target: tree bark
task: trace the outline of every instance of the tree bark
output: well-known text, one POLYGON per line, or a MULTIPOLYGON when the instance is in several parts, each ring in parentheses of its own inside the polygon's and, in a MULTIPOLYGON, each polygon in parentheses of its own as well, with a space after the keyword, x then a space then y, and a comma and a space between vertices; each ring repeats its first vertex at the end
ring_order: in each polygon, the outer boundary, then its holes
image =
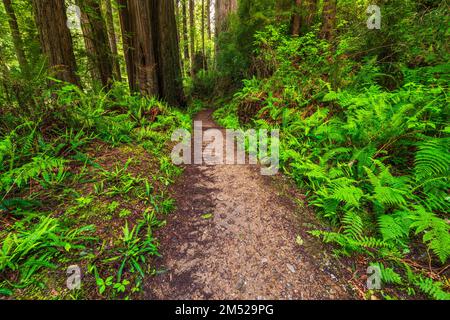
POLYGON ((322 27, 321 34, 322 38, 327 39, 325 40, 330 40, 333 38, 336 21, 336 13, 337 7, 336 0, 324 0, 322 18, 322 27))
POLYGON ((215 0, 215 37, 216 39, 215 44, 216 58, 219 51, 219 37, 221 33, 227 31, 229 24, 228 22, 230 13, 236 12, 238 5, 237 0, 215 0))
POLYGON ((152 20, 153 40, 155 51, 159 88, 159 97, 166 101, 171 105, 178 106, 185 106, 185 99, 183 91, 182 76, 180 61, 179 41, 173 0, 153 0, 152 20))
POLYGON ((83 35, 83 39, 85 47, 86 54, 88 59, 88 63, 87 66, 90 73, 91 77, 95 82, 100 80, 99 70, 96 65, 95 58, 95 50, 94 37, 91 29, 89 25, 89 20, 84 10, 83 10, 80 17, 81 27, 83 35))
POLYGON ((303 16, 305 17, 304 22, 304 27, 308 29, 312 27, 314 23, 315 17, 317 13, 317 0, 306 0, 305 3, 306 10, 306 14, 303 16))
POLYGON ((4 7, 6 12, 8 16, 8 21, 11 31, 12 38, 16 54, 21 70, 24 71, 27 69, 28 64, 25 53, 24 48, 23 42, 20 34, 20 30, 17 22, 17 18, 14 9, 12 5, 11 0, 3 0, 4 7))
POLYGON ((133 58, 133 46, 132 39, 133 35, 131 19, 130 11, 128 5, 128 0, 117 0, 119 7, 119 15, 121 27, 123 47, 124 56, 126 64, 127 75, 130 91, 134 92, 138 90, 136 83, 136 77, 133 58))
POLYGON ((154 30, 152 30, 152 10, 154 10, 153 3, 147 0, 128 0, 129 7, 131 15, 131 21, 133 36, 132 46, 133 50, 133 58, 137 82, 137 86, 142 94, 150 96, 159 96, 159 86, 157 72, 156 57, 154 45, 154 30))
POLYGON ((105 0, 106 16, 106 21, 109 41, 111 49, 113 56, 113 66, 114 70, 115 78, 120 81, 122 79, 121 74, 119 59, 117 44, 117 38, 114 25, 113 10, 111 0, 105 0))
POLYGON ((201 21, 201 25, 202 31, 201 29, 202 43, 202 66, 205 71, 207 69, 206 62, 206 55, 205 36, 206 36, 205 23, 206 16, 205 15, 205 0, 202 0, 202 5, 201 10, 202 8, 201 21))
POLYGON ((149 96, 159 96, 159 87, 155 53, 153 40, 152 17, 153 3, 147 0, 118 0, 120 7, 120 17, 122 29, 125 57, 129 82, 130 90, 134 92, 139 91, 141 94, 149 96))
POLYGON ((67 26, 67 18, 64 0, 33 0, 33 9, 36 23, 39 33, 39 37, 43 52, 47 58, 48 66, 55 74, 56 78, 76 85, 80 85, 80 81, 76 73, 76 62, 73 50, 72 37, 67 26))
POLYGON ((181 0, 182 2, 182 14, 183 34, 183 38, 184 54, 185 62, 187 66, 187 70, 189 70, 190 63, 189 46, 189 38, 187 12, 187 0, 181 0))
POLYGON ((108 36, 106 24, 101 11, 101 3, 97 0, 78 0, 79 5, 82 13, 82 25, 88 57, 92 64, 91 68, 94 70, 93 74, 100 83, 105 87, 110 87, 113 80, 113 57, 110 46, 108 36))
POLYGON ((191 59, 191 77, 194 77, 195 73, 194 71, 195 57, 195 30, 196 32, 195 25, 195 7, 194 0, 189 0, 189 17, 190 39, 191 59))
POLYGON ((206 16, 208 39, 210 40, 212 39, 211 22, 211 0, 207 0, 206 5, 206 16))
POLYGON ((216 18, 215 16, 216 22, 216 36, 217 36, 222 32, 227 30, 228 26, 228 19, 230 14, 234 12, 236 12, 238 6, 237 4, 237 0, 216 0, 215 7, 216 5, 216 18))
POLYGON ((300 35, 301 30, 302 26, 302 9, 303 11, 302 4, 302 0, 295 0, 294 13, 293 11, 291 26, 291 35, 296 36, 300 35))
POLYGON ((291 18, 294 1, 295 0, 276 0, 275 5, 275 7, 276 17, 278 21, 285 21, 286 17, 291 18))

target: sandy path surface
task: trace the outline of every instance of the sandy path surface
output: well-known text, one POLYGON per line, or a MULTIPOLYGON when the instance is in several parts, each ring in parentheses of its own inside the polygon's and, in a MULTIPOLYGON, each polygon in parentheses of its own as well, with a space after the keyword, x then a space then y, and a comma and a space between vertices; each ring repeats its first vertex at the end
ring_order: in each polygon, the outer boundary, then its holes
MULTIPOLYGON (((283 175, 261 176, 259 166, 249 165, 187 165, 184 173, 173 189, 177 210, 167 218, 167 225, 157 232, 162 257, 155 260, 158 273, 155 277, 149 277, 145 285, 143 298, 148 299, 352 299, 354 296, 345 279, 342 268, 318 240, 308 235, 307 231, 318 225, 313 212, 303 205, 302 197, 283 175)), ((204 128, 217 128, 211 117, 212 111, 206 110, 199 113, 195 119, 203 121, 204 128)))

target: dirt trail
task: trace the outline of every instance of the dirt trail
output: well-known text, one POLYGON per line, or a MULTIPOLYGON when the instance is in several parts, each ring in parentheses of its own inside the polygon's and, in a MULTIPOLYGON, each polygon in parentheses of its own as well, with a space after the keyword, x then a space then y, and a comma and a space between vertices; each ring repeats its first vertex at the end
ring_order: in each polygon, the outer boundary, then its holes
MULTIPOLYGON (((167 225, 156 234, 161 244, 162 258, 155 259, 159 275, 148 279, 144 292, 144 299, 352 299, 354 295, 343 275, 344 266, 336 265, 337 261, 331 258, 321 243, 306 233, 317 225, 313 212, 301 205, 302 201, 294 201, 302 197, 282 175, 261 176, 259 166, 245 165, 189 165, 173 190, 178 209, 168 217, 167 225), (301 237, 303 244, 296 243, 297 236, 301 237), (212 214, 208 220, 201 216, 212 214)), ((195 120, 202 120, 205 129, 218 127, 211 118, 211 110, 199 112, 195 120)))

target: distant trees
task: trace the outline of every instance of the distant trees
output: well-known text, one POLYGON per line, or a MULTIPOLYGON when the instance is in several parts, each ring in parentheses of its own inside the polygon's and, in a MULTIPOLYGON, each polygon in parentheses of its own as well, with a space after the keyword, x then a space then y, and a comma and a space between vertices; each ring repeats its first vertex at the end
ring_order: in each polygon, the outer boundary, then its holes
POLYGON ((215 0, 215 25, 216 47, 215 45, 216 57, 220 49, 219 46, 219 41, 218 41, 220 34, 228 29, 228 19, 230 14, 237 11, 238 5, 237 0, 215 0))
POLYGON ((185 68, 190 71, 190 64, 189 43, 189 37, 188 24, 187 5, 187 1, 189 0, 181 0, 182 12, 182 25, 183 43, 183 47, 185 64, 189 67, 185 68))
MULTIPOLYGON (((291 18, 291 34, 297 36, 309 31, 315 22, 318 22, 318 12, 322 12, 322 20, 320 36, 326 39, 332 39, 336 22, 336 0, 323 0, 323 10, 318 10, 318 0, 260 0, 256 2, 240 2, 236 0, 214 0, 214 19, 212 23, 211 0, 73 0, 81 9, 82 37, 75 37, 78 58, 80 45, 85 48, 88 64, 82 60, 81 74, 85 83, 85 71, 89 71, 90 79, 108 89, 114 81, 122 79, 120 59, 122 53, 118 47, 119 40, 116 33, 115 19, 120 20, 120 30, 127 77, 130 90, 149 96, 155 96, 175 105, 185 105, 185 100, 182 83, 183 68, 194 78, 201 69, 208 70, 209 61, 222 59, 225 64, 240 66, 232 72, 238 73, 244 71, 243 65, 250 63, 253 33, 260 29, 271 19, 286 21, 291 18), (221 50, 220 46, 226 41, 237 41, 235 46, 229 46, 230 53, 221 50), (237 13, 236 30, 231 30, 230 17, 232 13, 237 13), (235 35, 235 39, 221 38, 222 34, 235 35), (210 50, 215 45, 215 56, 210 50), (181 25, 177 29, 177 20, 181 25), (214 25, 214 43, 212 26, 214 25)), ((66 0, 32 0, 33 10, 42 50, 54 77, 80 86, 71 33, 67 25, 66 0)), ((16 14, 11 0, 2 0, 11 31, 11 37, 20 67, 24 70, 28 64, 16 14)))
POLYGON ((21 36, 19 27, 17 22, 17 18, 14 9, 12 5, 11 0, 3 0, 4 7, 6 12, 8 16, 8 21, 10 28, 15 51, 17 56, 18 61, 22 71, 26 70, 28 64, 25 53, 23 43, 21 36))
POLYGON ((312 27, 314 23, 314 18, 316 17, 317 13, 318 0, 305 0, 305 10, 306 12, 304 16, 305 17, 304 24, 305 28, 309 28, 308 29, 312 27))
POLYGON ((317 15, 317 0, 295 0, 294 5, 292 11, 291 34, 295 36, 301 35, 302 31, 308 32, 313 25, 315 16, 317 15))
POLYGON ((130 88, 131 91, 138 91, 145 95, 159 95, 159 89, 156 65, 156 58, 154 45, 151 19, 153 7, 151 2, 147 0, 120 0, 121 7, 120 10, 124 42, 124 50, 126 55, 126 59, 130 88))
POLYGON ((190 43, 190 47, 191 51, 190 55, 191 61, 191 68, 190 73, 191 71, 191 76, 192 78, 195 74, 195 57, 196 53, 195 48, 195 35, 196 31, 195 24, 195 5, 194 0, 189 0, 189 15, 190 43))

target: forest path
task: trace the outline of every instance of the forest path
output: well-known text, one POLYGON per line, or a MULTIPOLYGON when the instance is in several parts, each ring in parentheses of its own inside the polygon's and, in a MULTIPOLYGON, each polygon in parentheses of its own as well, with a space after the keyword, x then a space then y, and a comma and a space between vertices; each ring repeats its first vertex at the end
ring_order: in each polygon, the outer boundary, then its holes
MULTIPOLYGON (((318 225, 313 212, 293 199, 303 199, 285 177, 279 174, 274 176, 261 176, 259 166, 249 165, 187 165, 183 175, 173 187, 177 208, 168 218, 167 225, 157 232, 162 258, 155 259, 158 274, 154 277, 149 277, 144 286, 143 298, 150 299, 348 299, 354 296, 341 272, 343 266, 337 266, 320 242, 308 235, 307 231, 318 225), (303 244, 296 243, 299 235, 303 244)), ((218 128, 212 119, 212 110, 204 110, 195 117, 203 122, 203 129, 218 128)))

